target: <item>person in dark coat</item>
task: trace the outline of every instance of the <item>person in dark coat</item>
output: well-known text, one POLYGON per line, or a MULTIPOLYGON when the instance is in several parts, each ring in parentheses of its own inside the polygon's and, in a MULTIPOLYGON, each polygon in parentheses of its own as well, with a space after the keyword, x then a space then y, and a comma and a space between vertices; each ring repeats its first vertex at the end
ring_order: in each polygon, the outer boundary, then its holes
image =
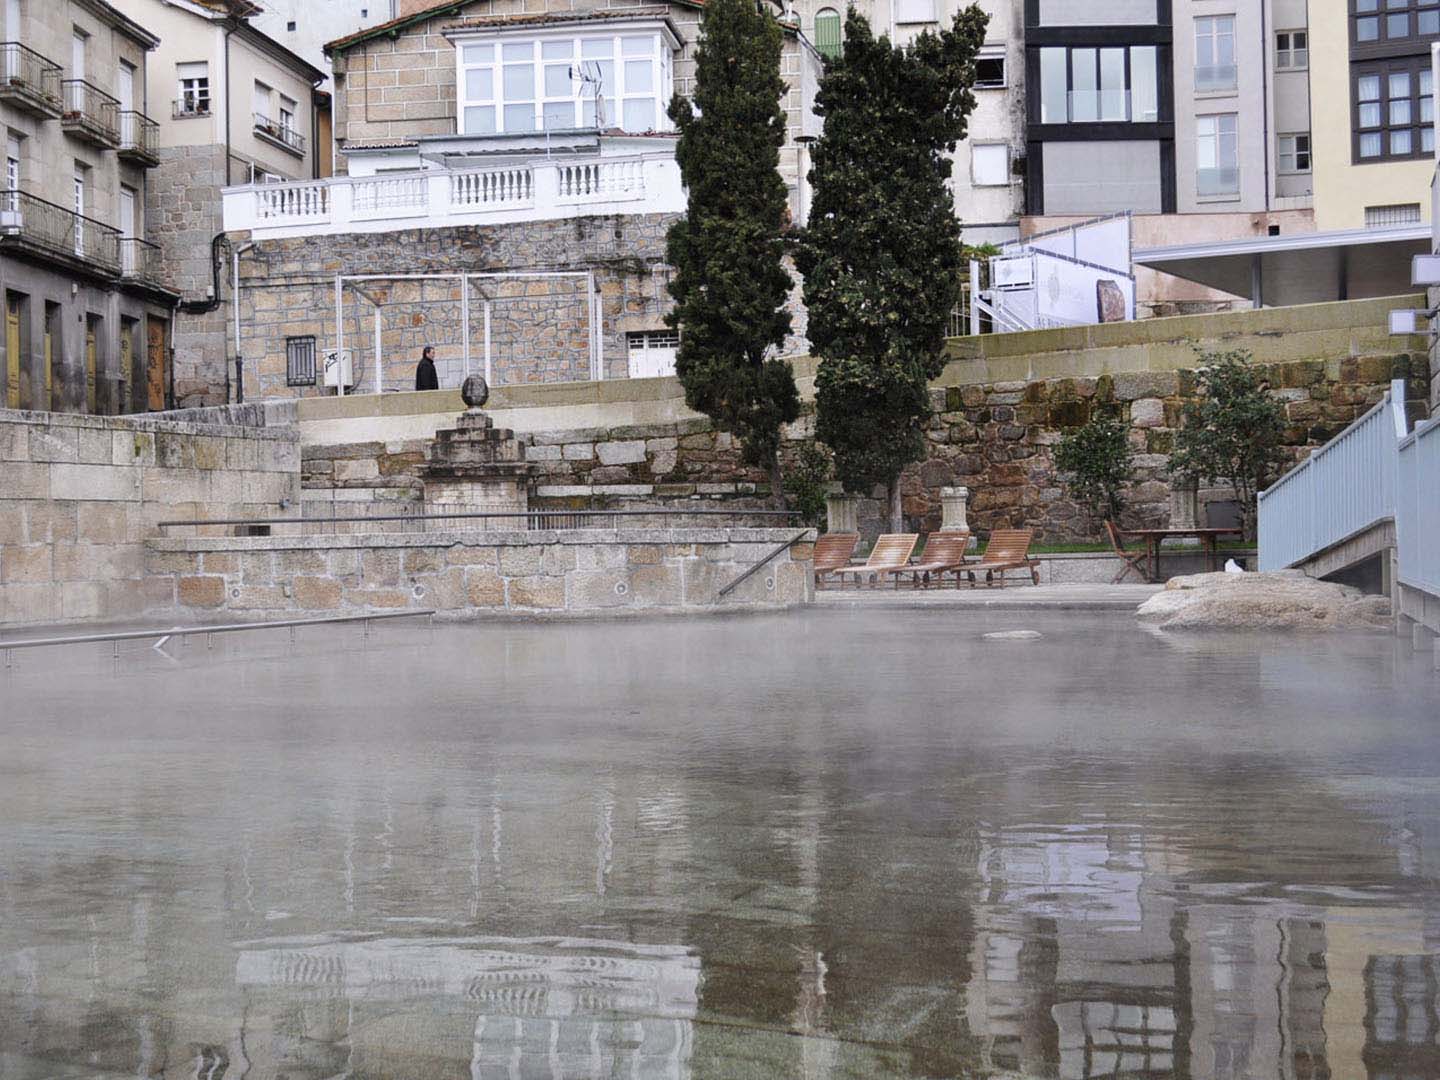
POLYGON ((418 391, 439 389, 437 372, 434 363, 432 346, 425 346, 422 352, 422 357, 417 366, 415 381, 415 389, 418 391))

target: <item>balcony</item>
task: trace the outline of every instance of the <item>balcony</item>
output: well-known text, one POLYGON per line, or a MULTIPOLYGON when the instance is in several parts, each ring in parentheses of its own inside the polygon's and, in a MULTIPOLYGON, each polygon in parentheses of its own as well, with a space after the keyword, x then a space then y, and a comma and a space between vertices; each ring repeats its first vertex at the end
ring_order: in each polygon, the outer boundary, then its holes
POLYGON ((1238 196, 1240 189, 1240 169, 1235 165, 1225 167, 1202 167, 1197 169, 1197 195, 1202 198, 1219 198, 1229 196, 1238 196))
POLYGON ((177 120, 194 118, 207 117, 211 116, 211 104, 208 95, 197 93, 191 93, 180 99, 172 101, 172 118, 177 120))
POLYGON ((250 232, 255 239, 512 223, 616 214, 684 213, 685 195, 676 161, 670 154, 657 155, 560 161, 553 159, 486 169, 440 170, 276 184, 256 184, 224 190, 224 230, 250 232))
POLYGON ((61 121, 63 130, 103 148, 116 149, 119 144, 119 101, 85 80, 72 79, 62 81, 64 105, 61 121))
POLYGON ((303 156, 305 152, 305 138, 291 127, 289 122, 273 120, 263 114, 254 113, 254 131, 257 136, 297 156, 303 156))
POLYGON ((0 247, 28 250, 111 275, 119 274, 121 266, 119 245, 120 231, 111 226, 75 213, 71 210, 21 191, 0 191, 0 247))
POLYGON ((59 118, 64 110, 61 83, 62 68, 19 42, 2 42, 0 46, 0 100, 28 113, 47 119, 59 118))
POLYGON ((156 167, 160 163, 158 142, 159 124, 136 110, 122 110, 119 114, 119 141, 118 152, 120 157, 148 167, 156 167))
POLYGON ((159 285, 163 281, 161 251, 158 245, 139 238, 131 237, 121 237, 118 242, 121 278, 159 285))

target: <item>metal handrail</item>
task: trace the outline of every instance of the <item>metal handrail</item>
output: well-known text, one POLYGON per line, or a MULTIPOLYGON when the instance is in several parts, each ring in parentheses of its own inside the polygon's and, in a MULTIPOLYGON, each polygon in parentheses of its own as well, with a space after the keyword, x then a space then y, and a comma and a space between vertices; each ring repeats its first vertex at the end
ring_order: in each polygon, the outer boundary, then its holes
POLYGON ((119 140, 118 128, 120 103, 118 99, 84 79, 62 80, 66 114, 94 124, 108 139, 119 140))
POLYGON ((119 111, 120 152, 136 152, 153 156, 157 151, 159 123, 140 111, 131 109, 119 111))
POLYGON ((290 126, 273 119, 262 113, 253 113, 255 131, 282 142, 290 149, 299 152, 304 152, 305 146, 305 139, 303 135, 290 126))
POLYGON ((85 258, 109 268, 118 268, 120 261, 119 248, 120 230, 103 222, 75 213, 72 209, 47 201, 22 190, 8 189, 0 192, 0 209, 19 214, 19 219, 13 225, 7 222, 0 225, 0 236, 14 235, 64 255, 85 258))
POLYGON ((717 592, 717 599, 722 598, 731 592, 778 556, 808 535, 810 531, 808 527, 789 540, 785 541, 717 592))
POLYGON ((157 648, 170 638, 204 634, 208 635, 266 629, 293 628, 303 626, 348 623, 435 615, 435 609, 420 609, 345 616, 337 616, 181 627, 164 628, 50 638, 26 639, 15 641, 0 641, 0 651, 6 655, 6 667, 10 667, 10 651, 31 648, 109 642, 118 643, 122 641, 157 639, 157 648))
POLYGON ((602 518, 684 516, 767 517, 801 517, 799 510, 730 510, 661 508, 645 510, 592 510, 563 509, 541 509, 518 512, 458 512, 447 514, 400 514, 365 516, 304 517, 165 520, 157 523, 158 527, 303 525, 322 525, 330 523, 363 523, 393 521, 418 522, 460 519, 521 519, 527 521, 546 516, 568 516, 602 518))
POLYGON ((41 54, 18 41, 0 42, 0 85, 30 90, 57 108, 62 105, 61 77, 62 67, 41 54))

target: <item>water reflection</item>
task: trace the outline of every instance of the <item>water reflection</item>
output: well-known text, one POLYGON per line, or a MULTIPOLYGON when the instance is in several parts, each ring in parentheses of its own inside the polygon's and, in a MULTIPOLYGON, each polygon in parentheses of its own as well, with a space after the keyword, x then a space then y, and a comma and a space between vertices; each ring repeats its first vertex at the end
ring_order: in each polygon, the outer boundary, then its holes
MULTIPOLYGON (((1176 650, 1117 621, 1089 624, 1085 650, 1035 645, 1013 671, 986 653, 986 679, 950 677, 966 646, 952 635, 833 618, 826 622, 757 619, 696 626, 553 628, 392 637, 366 657, 259 655, 224 646, 178 673, 63 680, 31 668, 0 687, 0 1077, 199 1077, 260 1080, 505 1077, 963 1077, 1403 1078, 1440 1076, 1436 873, 1440 815, 1434 684, 1379 642, 1280 657, 1228 640, 1176 650), (904 629, 910 649, 876 647, 904 629)), ((1039 624, 1052 642, 1073 623, 1039 624)))

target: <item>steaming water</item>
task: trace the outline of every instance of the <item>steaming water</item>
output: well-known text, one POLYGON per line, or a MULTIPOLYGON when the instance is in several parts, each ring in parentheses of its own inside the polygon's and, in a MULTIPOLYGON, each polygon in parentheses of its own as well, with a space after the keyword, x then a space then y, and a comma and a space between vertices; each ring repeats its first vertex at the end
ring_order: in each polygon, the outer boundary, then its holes
POLYGON ((1431 1077, 1439 1075, 1440 678, 1392 639, 1156 638, 1122 616, 834 610, 769 617, 577 625, 406 627, 244 635, 172 646, 173 662, 139 645, 22 653, 0 679, 0 1077, 450 1078, 475 1077, 956 1077, 960 1076, 1431 1077), (1039 629, 1041 640, 982 640, 984 632, 1039 629))

